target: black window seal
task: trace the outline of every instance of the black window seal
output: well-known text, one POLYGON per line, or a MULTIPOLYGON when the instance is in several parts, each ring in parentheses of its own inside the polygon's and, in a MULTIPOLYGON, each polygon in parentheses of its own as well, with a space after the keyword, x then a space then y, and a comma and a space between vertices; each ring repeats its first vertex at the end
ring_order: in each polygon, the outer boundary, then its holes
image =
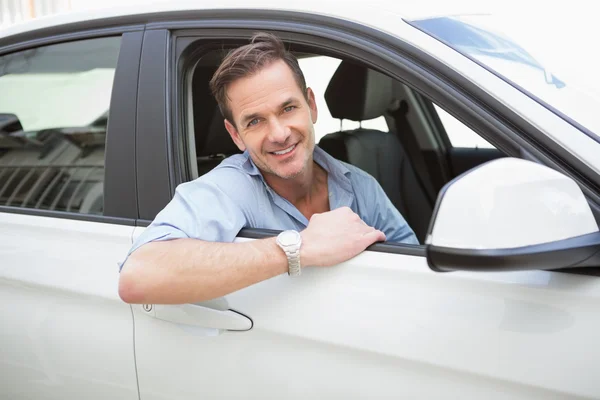
POLYGON ((154 218, 159 211, 170 201, 173 195, 173 169, 169 166, 175 161, 169 149, 173 148, 171 141, 170 110, 169 106, 170 102, 167 62, 169 31, 161 30, 145 30, 140 63, 136 128, 135 162, 136 166, 136 182, 138 193, 138 218, 143 219, 154 218))
MULTIPOLYGON (((408 244, 383 242, 385 243, 375 243, 366 248, 366 251, 369 251, 404 255, 425 257, 426 253, 425 246, 408 244)), ((281 231, 269 229, 243 228, 235 237, 254 239, 263 239, 277 236, 281 231)), ((139 220, 135 223, 137 227, 146 227, 150 225, 152 221, 146 220, 139 220)))
POLYGON ((80 221, 104 223, 119 225, 136 226, 136 218, 126 218, 89 214, 58 211, 54 211, 39 209, 26 208, 7 206, 0 206, 0 213, 18 214, 22 215, 47 217, 80 221))
POLYGON ((108 27, 98 26, 91 28, 89 24, 83 23, 78 23, 37 30, 27 32, 2 38, 0 38, 0 55, 23 50, 34 47, 44 46, 72 41, 103 37, 121 35, 127 32, 144 31, 144 25, 117 25, 108 27))
POLYGON ((105 162, 104 169, 105 173, 104 188, 104 213, 109 216, 120 217, 137 218, 139 211, 136 166, 136 135, 138 91, 139 76, 143 38, 143 31, 125 32, 121 37, 121 45, 117 67, 114 77, 109 109, 109 115, 105 147, 105 162))

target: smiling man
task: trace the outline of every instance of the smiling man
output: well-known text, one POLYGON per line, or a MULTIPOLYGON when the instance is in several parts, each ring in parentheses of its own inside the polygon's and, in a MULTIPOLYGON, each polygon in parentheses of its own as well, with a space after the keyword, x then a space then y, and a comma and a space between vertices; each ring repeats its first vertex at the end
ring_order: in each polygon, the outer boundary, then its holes
POLYGON ((260 33, 253 37, 251 43, 229 53, 213 76, 210 85, 224 118, 225 127, 242 154, 231 156, 210 172, 195 180, 178 186, 174 197, 133 245, 121 272, 119 294, 124 301, 132 303, 166 304, 190 303, 216 298, 283 273, 299 275, 303 267, 331 266, 352 258, 377 241, 417 243, 415 235, 374 178, 357 168, 334 159, 315 145, 314 125, 318 115, 314 93, 308 88, 297 61, 278 38, 270 34, 260 33), (232 244, 243 227, 283 230, 278 237, 232 244))

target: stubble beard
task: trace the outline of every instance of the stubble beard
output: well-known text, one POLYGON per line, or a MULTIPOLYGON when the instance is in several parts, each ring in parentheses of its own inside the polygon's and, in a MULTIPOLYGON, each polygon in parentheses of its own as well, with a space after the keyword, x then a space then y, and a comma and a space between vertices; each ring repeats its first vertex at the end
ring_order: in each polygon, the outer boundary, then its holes
MULTIPOLYGON (((277 177, 281 179, 288 180, 293 179, 299 176, 306 171, 310 158, 309 150, 304 147, 302 148, 305 152, 302 167, 298 170, 292 173, 288 174, 284 174, 270 167, 267 162, 261 162, 262 165, 257 165, 263 172, 277 177)), ((290 160, 290 163, 297 161, 295 160, 290 160)), ((287 162, 284 162, 283 165, 284 167, 287 162)), ((301 141, 298 146, 302 144, 301 141)), ((294 151, 300 150, 299 148, 294 151)))

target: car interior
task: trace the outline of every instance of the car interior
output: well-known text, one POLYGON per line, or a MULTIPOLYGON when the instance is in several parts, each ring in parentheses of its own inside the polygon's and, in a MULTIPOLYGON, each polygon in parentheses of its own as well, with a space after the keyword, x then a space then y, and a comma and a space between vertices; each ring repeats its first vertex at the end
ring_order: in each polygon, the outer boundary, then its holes
MULTIPOLYGON (((317 145, 334 157, 358 167, 372 175, 380 184, 391 201, 412 227, 420 242, 424 241, 438 192, 445 183, 465 171, 486 161, 504 156, 498 149, 464 149, 460 153, 453 152, 440 122, 430 101, 403 84, 379 72, 351 60, 341 60, 323 93, 315 92, 316 96, 323 95, 331 117, 343 121, 356 121, 359 127, 323 133, 317 145), (363 128, 362 123, 379 117, 384 117, 388 130, 363 128)), ((208 172, 228 156, 240 153, 223 125, 223 118, 209 89, 208 83, 224 54, 222 49, 204 54, 193 70, 190 87, 192 100, 189 126, 193 133, 195 145, 191 147, 192 158, 197 161, 192 167, 192 179, 208 172)), ((313 53, 297 52, 301 65, 303 59, 320 56, 313 53)), ((307 86, 312 86, 307 77, 307 86)))

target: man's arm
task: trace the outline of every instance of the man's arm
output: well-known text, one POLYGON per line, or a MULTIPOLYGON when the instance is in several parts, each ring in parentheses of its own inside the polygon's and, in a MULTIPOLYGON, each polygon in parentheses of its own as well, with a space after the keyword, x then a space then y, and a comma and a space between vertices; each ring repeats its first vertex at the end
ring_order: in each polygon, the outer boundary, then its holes
POLYGON ((274 238, 239 243, 218 243, 192 239, 180 239, 148 243, 131 254, 121 272, 119 287, 119 295, 125 302, 148 304, 176 304, 197 302, 216 298, 283 273, 287 271, 287 259, 284 253, 277 245, 274 238))
MULTIPOLYGON (((132 253, 124 265, 121 273, 119 285, 119 294, 123 300, 129 303, 158 304, 171 304, 194 303, 219 297, 286 272, 288 268, 286 256, 276 243, 275 238, 271 238, 240 243, 218 243, 202 241, 194 239, 180 239, 148 243, 132 253)), ((308 226, 301 234, 303 243, 300 251, 301 265, 306 266, 331 266, 347 260, 357 255, 374 242, 385 240, 385 234, 365 224, 360 217, 348 208, 344 207, 327 213, 313 215, 308 226)))

